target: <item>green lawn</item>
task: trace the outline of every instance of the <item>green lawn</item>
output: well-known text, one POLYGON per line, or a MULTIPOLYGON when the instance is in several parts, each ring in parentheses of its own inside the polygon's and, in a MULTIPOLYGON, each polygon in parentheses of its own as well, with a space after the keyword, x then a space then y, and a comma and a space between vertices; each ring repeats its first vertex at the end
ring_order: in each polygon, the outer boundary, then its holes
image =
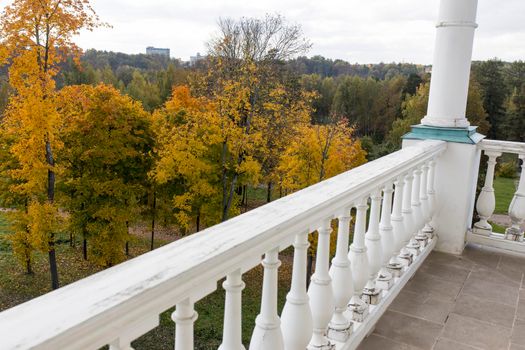
MULTIPOLYGON (((10 250, 10 245, 6 245, 4 251, 0 250, 0 311, 24 302, 50 291, 49 272, 47 255, 42 253, 34 253, 33 267, 34 275, 27 275, 10 250)), ((224 293, 221 280, 217 285, 217 290, 197 303, 195 307, 199 317, 195 325, 195 349, 217 349, 221 342, 224 307, 224 293)), ((71 248, 65 237, 60 237, 59 243, 56 247, 58 268, 61 286, 68 284, 100 271, 102 268, 89 261, 84 261, 82 257, 81 244, 71 248)), ((243 302, 243 343, 248 348, 256 317, 259 312, 263 273, 262 267, 258 266, 242 276, 247 286, 242 294, 243 302)), ((172 309, 166 311, 160 315, 160 326, 134 341, 133 346, 138 349, 156 350, 174 348, 174 334, 175 326, 171 318, 172 309)), ((288 249, 280 254, 282 264, 279 270, 279 311, 283 307, 286 294, 290 288, 293 249, 288 249)), ((149 251, 149 240, 142 237, 137 237, 130 243, 130 253, 132 258, 149 251)), ((5 215, 0 212, 0 238, 9 233, 5 215)), ((157 247, 170 242, 156 239, 157 247)))
POLYGON ((494 180, 494 186, 496 202, 495 211, 496 214, 507 214, 510 203, 513 197, 516 190, 516 180, 507 178, 497 177, 494 180))

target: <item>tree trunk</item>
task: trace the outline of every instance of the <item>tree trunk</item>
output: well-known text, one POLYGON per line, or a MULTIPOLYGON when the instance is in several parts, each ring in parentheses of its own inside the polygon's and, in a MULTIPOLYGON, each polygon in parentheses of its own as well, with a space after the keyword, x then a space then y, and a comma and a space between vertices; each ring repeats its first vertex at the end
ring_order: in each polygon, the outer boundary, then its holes
POLYGON ((82 229, 83 242, 82 247, 83 245, 83 259, 86 260, 88 259, 87 244, 87 237, 85 225, 82 229))
POLYGON ((272 183, 270 180, 267 185, 267 203, 271 202, 272 198, 271 200, 272 184, 272 183))
POLYGON ((156 209, 156 193, 154 190, 153 197, 153 204, 151 228, 151 243, 150 250, 153 250, 154 248, 154 243, 155 227, 156 209))
POLYGON ((226 221, 229 217, 229 213, 235 192, 236 184, 238 179, 238 175, 236 172, 235 174, 230 185, 229 193, 227 195, 227 200, 224 206, 223 205, 222 222, 226 221))
POLYGON ((31 260, 30 257, 26 257, 26 262, 25 260, 26 266, 26 274, 28 275, 32 275, 33 273, 31 264, 31 260))
MULTIPOLYGON (((54 166, 54 160, 51 147, 50 141, 46 139, 46 161, 50 167, 48 170, 48 179, 47 198, 50 204, 54 202, 55 190, 55 174, 53 170, 54 166)), ((59 282, 57 265, 56 260, 55 245, 55 241, 54 234, 50 234, 48 238, 48 245, 49 253, 48 251, 51 280, 51 288, 54 290, 59 288, 59 282)))
POLYGON ((196 218, 196 232, 199 232, 200 230, 200 223, 201 217, 200 210, 198 210, 196 218))
MULTIPOLYGON (((129 240, 127 240, 125 246, 125 253, 128 258, 129 256, 129 240)), ((129 235, 129 223, 130 222, 126 221, 126 225, 127 231, 128 237, 129 235)))

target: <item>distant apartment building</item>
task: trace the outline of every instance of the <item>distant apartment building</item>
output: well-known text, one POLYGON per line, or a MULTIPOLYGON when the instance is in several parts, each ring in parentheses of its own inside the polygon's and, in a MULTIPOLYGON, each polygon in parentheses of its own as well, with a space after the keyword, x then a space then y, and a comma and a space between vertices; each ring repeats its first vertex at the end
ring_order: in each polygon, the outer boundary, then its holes
POLYGON ((151 47, 151 46, 146 48, 146 54, 149 55, 155 55, 164 56, 169 58, 170 56, 170 49, 168 48, 159 48, 151 47))
POLYGON ((190 56, 190 63, 189 61, 190 66, 193 66, 198 63, 197 62, 202 60, 205 59, 206 56, 204 56, 199 53, 197 53, 196 56, 190 56))

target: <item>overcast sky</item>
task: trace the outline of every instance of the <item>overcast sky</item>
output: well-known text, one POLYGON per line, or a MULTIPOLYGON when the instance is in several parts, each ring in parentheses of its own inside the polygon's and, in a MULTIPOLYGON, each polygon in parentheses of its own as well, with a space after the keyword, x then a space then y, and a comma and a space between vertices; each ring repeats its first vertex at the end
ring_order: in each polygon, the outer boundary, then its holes
MULTIPOLYGON (((186 60, 197 52, 205 53, 205 42, 216 32, 218 17, 261 17, 268 13, 280 13, 291 22, 300 24, 313 45, 307 56, 320 55, 331 58, 340 58, 355 63, 400 62, 431 63, 435 31, 435 24, 440 0, 214 0, 91 0, 92 5, 103 21, 110 23, 114 27, 98 29, 92 33, 82 33, 77 41, 83 49, 93 48, 131 53, 143 53, 147 46, 170 47, 172 56, 186 60)), ((474 59, 485 59, 496 57, 506 60, 525 60, 525 0, 479 0, 478 11, 478 22, 473 53, 474 59)), ((0 0, 1 8, 12 1, 0 0)))

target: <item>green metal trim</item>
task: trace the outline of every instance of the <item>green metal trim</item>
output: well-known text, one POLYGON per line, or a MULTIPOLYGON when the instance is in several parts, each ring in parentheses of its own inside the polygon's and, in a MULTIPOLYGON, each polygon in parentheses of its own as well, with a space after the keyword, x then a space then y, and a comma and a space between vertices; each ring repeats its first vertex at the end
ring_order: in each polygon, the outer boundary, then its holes
POLYGON ((424 140, 428 139, 437 140, 441 140, 450 142, 472 144, 476 144, 482 140, 486 136, 476 132, 477 126, 470 126, 466 128, 451 128, 420 125, 411 125, 411 131, 402 137, 404 139, 413 139, 424 140))

